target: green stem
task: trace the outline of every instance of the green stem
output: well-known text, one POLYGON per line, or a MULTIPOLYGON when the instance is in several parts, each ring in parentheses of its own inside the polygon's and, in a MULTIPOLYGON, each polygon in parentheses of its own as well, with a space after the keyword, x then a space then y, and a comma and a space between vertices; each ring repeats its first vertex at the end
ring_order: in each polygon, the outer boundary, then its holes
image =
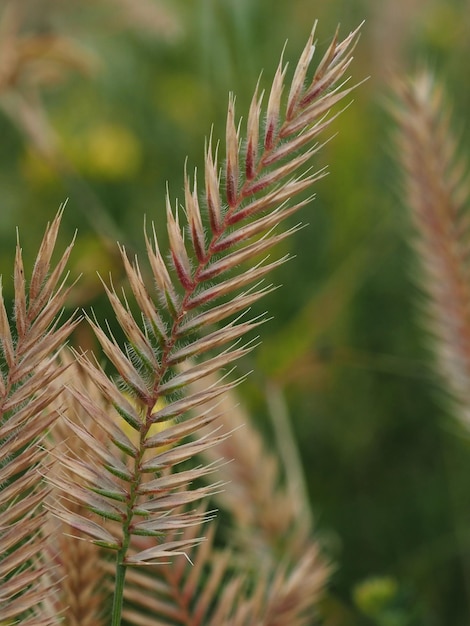
POLYGON ((124 551, 122 548, 117 554, 116 565, 116 573, 114 591, 112 612, 111 621, 111 626, 121 626, 121 619, 123 603, 124 587, 126 568, 127 566, 123 563, 124 551))
POLYGON ((123 523, 122 546, 117 553, 116 562, 116 569, 112 611, 111 620, 111 626, 121 626, 125 578, 127 566, 125 562, 131 539, 130 526, 132 521, 134 506, 137 498, 138 486, 141 480, 140 466, 145 449, 143 444, 150 426, 150 421, 151 409, 149 408, 140 433, 140 448, 135 460, 133 481, 131 481, 129 497, 127 507, 126 516, 123 523))

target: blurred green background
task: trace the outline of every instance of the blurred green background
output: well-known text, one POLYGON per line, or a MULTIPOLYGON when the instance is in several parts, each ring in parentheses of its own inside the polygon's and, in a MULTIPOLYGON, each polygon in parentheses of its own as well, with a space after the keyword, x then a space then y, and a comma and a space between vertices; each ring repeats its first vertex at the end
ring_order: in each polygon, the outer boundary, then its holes
MULTIPOLYGON (((300 215, 310 225, 282 246, 296 256, 272 277, 281 286, 258 306, 275 317, 262 329, 263 344, 241 368, 255 371, 240 392, 260 427, 272 438, 266 392, 269 382, 285 396, 300 450, 319 537, 338 566, 322 610, 324 623, 330 626, 363 626, 467 625, 470 618, 470 448, 467 434, 458 429, 431 369, 431 358, 419 317, 420 292, 413 283, 413 255, 409 249, 410 229, 394 147, 395 128, 387 111, 395 80, 426 64, 436 71, 449 91, 463 146, 470 136, 465 124, 470 101, 467 61, 470 53, 470 4, 463 0, 195 0, 191 1, 125 0, 3 0, 0 4, 0 266, 6 297, 11 298, 11 279, 17 226, 27 263, 33 260, 46 223, 65 199, 69 198, 61 233, 63 246, 79 231, 72 259, 72 276, 82 275, 73 306, 93 307, 100 319, 109 313, 95 273, 112 274, 117 285, 122 274, 115 241, 138 253, 143 251, 143 216, 164 233, 164 196, 167 180, 173 198, 182 197, 184 159, 202 171, 204 142, 213 123, 215 137, 223 138, 228 91, 236 92, 238 115, 245 116, 261 68, 265 86, 272 78, 285 40, 292 69, 316 19, 319 51, 324 50, 340 22, 343 37, 365 19, 352 70, 354 82, 371 75, 355 94, 353 104, 333 126, 337 135, 318 156, 318 167, 328 164, 331 174, 316 186, 317 200, 300 215)), ((85 345, 90 339, 84 330, 76 340, 85 345)))

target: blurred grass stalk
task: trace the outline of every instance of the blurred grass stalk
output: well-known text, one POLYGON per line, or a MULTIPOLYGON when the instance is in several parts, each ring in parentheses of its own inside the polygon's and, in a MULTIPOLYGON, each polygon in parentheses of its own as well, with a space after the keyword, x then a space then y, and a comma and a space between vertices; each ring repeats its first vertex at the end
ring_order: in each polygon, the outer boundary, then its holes
POLYGON ((171 41, 180 37, 182 25, 176 11, 155 0, 142 0, 138 3, 128 0, 101 0, 91 3, 85 3, 75 0, 65 3, 48 0, 25 0, 21 2, 4 0, 0 4, 0 109, 25 138, 25 142, 34 149, 40 159, 57 174, 66 187, 68 193, 75 198, 75 204, 100 239, 103 246, 109 249, 110 242, 127 240, 107 208, 68 155, 43 102, 45 92, 68 80, 71 75, 78 74, 89 81, 102 69, 102 57, 89 44, 89 33, 100 25, 102 31, 134 31, 141 35, 145 33, 162 40, 171 41))
POLYGON ((423 70, 413 78, 398 85, 399 101, 393 110, 399 125, 398 150, 405 176, 407 201, 415 228, 413 238, 419 273, 417 285, 424 293, 425 298, 421 305, 424 324, 433 338, 435 366, 453 402, 453 410, 466 429, 470 429, 470 299, 469 230, 467 165, 458 153, 457 142, 450 129, 450 116, 444 100, 442 87, 429 71, 423 70))

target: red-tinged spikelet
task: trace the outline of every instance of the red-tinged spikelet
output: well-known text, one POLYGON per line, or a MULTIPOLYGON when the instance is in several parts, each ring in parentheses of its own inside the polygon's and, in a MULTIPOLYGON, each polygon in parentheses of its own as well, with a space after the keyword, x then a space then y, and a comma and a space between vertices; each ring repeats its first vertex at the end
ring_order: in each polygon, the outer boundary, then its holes
MULTIPOLYGON (((251 319, 246 315, 250 306, 272 289, 259 283, 289 257, 269 257, 278 244, 298 229, 283 226, 286 220, 306 204, 305 198, 297 198, 325 174, 323 169, 311 170, 308 163, 319 148, 313 144, 336 117, 328 111, 351 91, 342 81, 358 34, 358 29, 340 43, 336 37, 308 83, 313 46, 313 32, 296 68, 290 90, 285 89, 286 67, 282 60, 274 78, 264 115, 258 86, 250 108, 245 138, 235 117, 235 98, 230 95, 226 126, 225 169, 218 162, 218 148, 211 136, 205 147, 204 191, 199 192, 195 178, 192 186, 185 168, 183 210, 167 196, 166 205, 169 246, 168 263, 161 254, 155 230, 152 238, 145 236, 151 284, 145 283, 144 272, 121 251, 130 287, 140 309, 136 316, 126 298, 117 296, 112 283, 105 290, 126 339, 125 345, 93 320, 88 319, 103 350, 119 377, 116 381, 91 356, 79 355, 79 361, 105 398, 136 435, 131 438, 79 391, 72 392, 90 418, 99 422, 110 444, 105 448, 84 425, 70 425, 91 456, 101 464, 100 472, 88 462, 88 456, 64 459, 63 491, 74 496, 97 515, 89 520, 68 510, 65 502, 60 517, 98 543, 117 550, 118 572, 128 565, 152 564, 184 551, 198 541, 186 529, 201 523, 201 515, 190 504, 221 489, 217 482, 196 489, 190 486, 195 474, 187 469, 189 461, 229 436, 218 431, 216 404, 242 380, 226 380, 227 373, 214 374, 230 367, 254 347, 253 339, 242 345, 241 340, 259 327, 265 317, 251 319), (152 546, 129 552, 131 541, 142 534, 154 539, 152 546), (85 478, 86 489, 75 489, 72 476, 85 478), (167 429, 150 435, 153 425, 171 423, 167 429), (181 539, 175 540, 169 529, 182 532, 181 539), (203 385, 197 392, 191 387, 196 379, 203 385), (183 371, 180 367, 191 359, 191 366, 183 371), (187 215, 187 229, 182 223, 182 216, 187 215)), ((207 473, 207 465, 196 472, 207 473)))

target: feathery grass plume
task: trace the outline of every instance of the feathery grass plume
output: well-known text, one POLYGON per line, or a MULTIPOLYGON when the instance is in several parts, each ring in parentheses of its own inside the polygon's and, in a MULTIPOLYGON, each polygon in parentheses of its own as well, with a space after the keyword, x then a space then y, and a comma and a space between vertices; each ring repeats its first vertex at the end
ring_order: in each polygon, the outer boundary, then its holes
POLYGON ((414 243, 422 277, 418 284, 426 292, 427 300, 424 309, 427 326, 433 336, 438 371, 455 402, 456 414, 466 427, 470 429, 470 271, 468 257, 469 232, 468 227, 468 167, 459 156, 455 139, 449 129, 449 113, 444 101, 442 88, 428 71, 424 71, 398 87, 400 99, 394 110, 399 126, 399 149, 406 182, 408 203, 415 226, 414 243))
POLYGON ((189 387, 192 382, 229 366, 252 349, 253 343, 240 345, 241 338, 255 330, 264 319, 245 319, 249 306, 270 290, 259 282, 287 258, 268 261, 268 253, 280 241, 296 231, 297 227, 279 232, 275 228, 309 201, 292 199, 309 188, 326 173, 303 168, 322 145, 315 142, 337 116, 329 111, 353 90, 342 79, 352 60, 351 51, 358 37, 358 29, 339 42, 337 34, 310 79, 306 79, 313 55, 313 31, 296 67, 285 105, 282 99, 286 69, 282 58, 273 81, 264 118, 264 133, 260 132, 263 95, 255 91, 250 109, 245 141, 241 141, 240 124, 236 123, 233 96, 229 101, 226 131, 226 154, 223 178, 218 163, 218 152, 210 138, 206 146, 204 191, 200 196, 195 175, 193 183, 185 172, 184 193, 189 232, 189 243, 184 236, 179 205, 166 197, 167 222, 171 261, 167 264, 162 258, 155 229, 151 238, 146 234, 147 255, 155 283, 153 295, 146 285, 137 259, 133 264, 121 249, 130 287, 141 314, 136 318, 125 294, 120 300, 112 285, 104 286, 117 319, 127 339, 124 347, 95 321, 88 319, 102 348, 120 378, 110 378, 99 364, 86 354, 77 357, 107 399, 139 437, 136 445, 114 421, 79 390, 72 392, 88 413, 109 435, 109 445, 106 449, 83 425, 69 424, 99 460, 99 468, 85 458, 69 458, 66 462, 69 471, 88 481, 84 490, 64 475, 62 482, 63 492, 95 513, 93 519, 59 507, 56 514, 99 544, 116 551, 115 599, 111 621, 114 626, 119 625, 126 568, 130 565, 151 564, 185 551, 200 540, 196 537, 167 540, 168 532, 200 523, 201 514, 189 506, 219 489, 217 484, 191 489, 191 484, 213 468, 180 465, 225 439, 226 434, 219 434, 214 424, 218 413, 199 408, 213 402, 240 383, 223 378, 194 394, 189 387), (155 540, 151 548, 129 554, 132 536, 149 535, 155 540), (175 421, 156 435, 148 435, 153 424, 175 421), (175 367, 194 358, 194 366, 182 372, 175 367), (175 512, 179 506, 188 506, 183 513, 175 512))
POLYGON ((26 284, 21 248, 17 245, 14 272, 14 324, 10 323, 3 298, 0 294, 0 602, 2 619, 16 621, 34 626, 57 623, 57 616, 50 617, 41 602, 56 590, 44 581, 49 580, 48 567, 44 554, 47 538, 42 531, 45 519, 45 510, 41 507, 49 491, 41 476, 47 453, 42 443, 49 428, 58 417, 57 410, 49 410, 60 392, 52 383, 64 370, 57 362, 57 354, 78 321, 72 318, 60 319, 71 287, 67 287, 64 273, 73 244, 69 245, 55 266, 51 262, 63 210, 62 207, 53 221, 47 228, 38 253, 28 288, 26 284))

